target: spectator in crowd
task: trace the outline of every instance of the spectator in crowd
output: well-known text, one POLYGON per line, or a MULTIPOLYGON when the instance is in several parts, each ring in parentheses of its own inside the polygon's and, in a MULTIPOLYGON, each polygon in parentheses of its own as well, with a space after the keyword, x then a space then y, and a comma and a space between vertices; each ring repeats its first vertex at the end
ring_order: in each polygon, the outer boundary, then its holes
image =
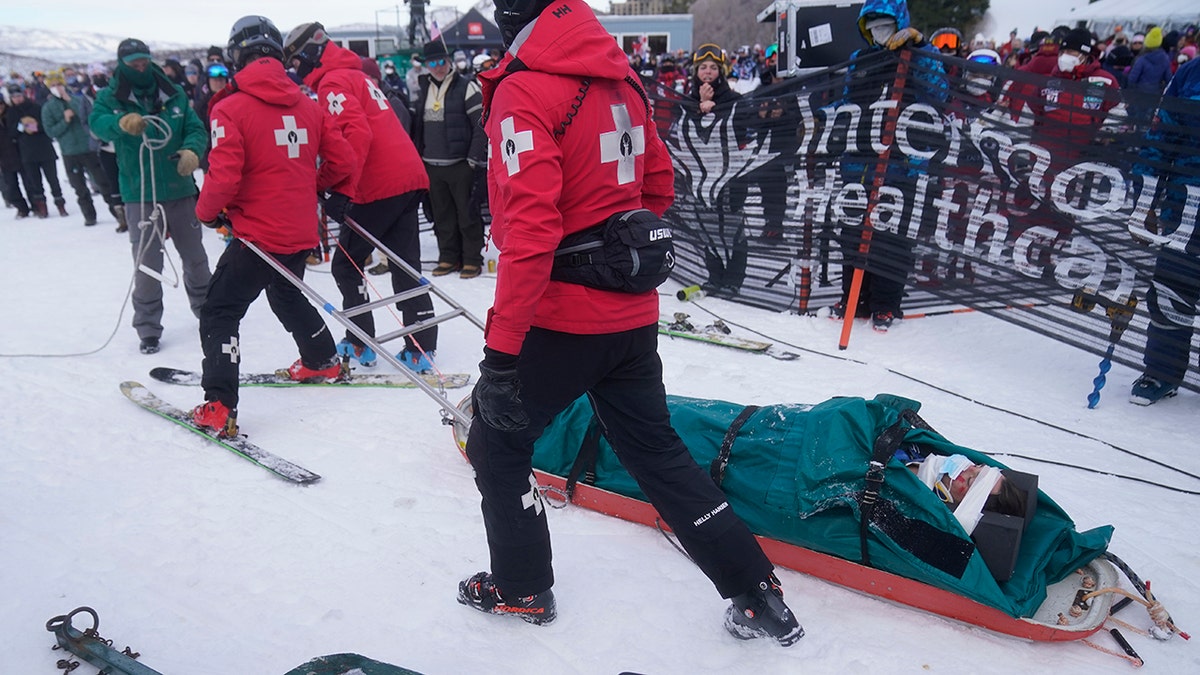
POLYGON ((390 60, 386 60, 383 65, 382 72, 381 85, 385 91, 393 91, 400 95, 402 99, 406 102, 406 108, 409 100, 409 91, 405 78, 398 73, 395 63, 390 60))
POLYGON ((74 190, 86 226, 94 226, 97 221, 97 214, 88 182, 88 176, 96 184, 105 200, 110 200, 111 188, 107 176, 101 168, 97 153, 98 145, 93 145, 94 140, 86 124, 92 108, 88 100, 81 96, 71 96, 68 92, 61 71, 53 71, 45 79, 52 95, 42 107, 41 119, 48 135, 56 140, 63 155, 63 163, 71 186, 74 190))
POLYGON ((486 138, 480 126, 482 106, 479 85, 474 78, 460 75, 448 61, 446 47, 440 39, 425 44, 424 60, 429 72, 419 78, 418 98, 414 113, 413 138, 424 161, 429 178, 429 194, 434 230, 438 244, 438 262, 431 275, 443 276, 459 270, 462 279, 478 277, 482 272, 484 236, 482 223, 472 217, 469 204, 476 171, 486 171, 486 138))
MULTIPOLYGON (((205 150, 207 133, 182 89, 168 80, 157 65, 152 63, 149 48, 140 40, 130 38, 119 43, 117 68, 108 86, 99 92, 90 119, 90 127, 99 140, 113 142, 118 156, 120 190, 128 221, 137 225, 128 228, 135 267, 145 266, 160 275, 163 267, 163 248, 169 236, 182 260, 183 280, 192 312, 199 318, 212 277, 195 212, 197 188, 193 175, 205 150), (158 145, 152 150, 143 150, 144 140, 158 145), (155 116, 153 125, 145 118, 155 116)), ((163 295, 160 279, 141 271, 137 272, 132 293, 133 325, 140 339, 139 350, 146 355, 158 352, 162 333, 163 295)))
POLYGON ((1158 218, 1160 235, 1170 235, 1185 227, 1190 234, 1184 241, 1173 236, 1163 245, 1156 261, 1152 283, 1145 299, 1150 315, 1144 358, 1145 371, 1132 386, 1130 402, 1140 405, 1149 405, 1175 395, 1187 372, 1200 299, 1200 235, 1192 225, 1184 222, 1190 195, 1200 183, 1200 115, 1179 105, 1183 101, 1200 101, 1200 61, 1192 60, 1180 67, 1164 93, 1163 104, 1158 113, 1159 121, 1150 132, 1136 172, 1145 175, 1153 174, 1163 179, 1162 192, 1163 205, 1158 218))
POLYGON ((58 157, 51 138, 46 133, 41 122, 41 106, 27 97, 24 90, 9 86, 10 104, 6 115, 9 119, 7 126, 9 132, 15 135, 22 163, 22 173, 27 195, 34 213, 40 218, 48 217, 47 199, 42 179, 43 175, 60 214, 67 216, 56 164, 58 157))
POLYGON ((1115 78, 1119 86, 1124 87, 1127 75, 1134 62, 1135 54, 1128 44, 1124 35, 1118 35, 1115 39, 1112 48, 1098 60, 1104 69, 1115 78))
POLYGON ((237 422, 240 322, 250 305, 265 290, 271 310, 292 336, 301 357, 286 371, 294 381, 327 381, 342 376, 330 331, 316 309, 296 286, 241 241, 249 242, 302 280, 308 251, 316 244, 317 192, 323 190, 347 190, 359 172, 354 153, 320 105, 308 99, 283 70, 283 37, 265 16, 245 16, 234 23, 229 40, 230 57, 237 70, 238 87, 225 90, 212 105, 213 129, 225 131, 214 136, 210 170, 196 206, 196 217, 207 226, 217 228, 225 213, 238 240, 224 249, 200 318, 200 335, 204 353, 202 382, 206 402, 193 409, 192 422, 223 436, 237 436, 237 422))
POLYGON ((1050 34, 1041 41, 1036 52, 1031 57, 1028 63, 1020 68, 1024 71, 1048 76, 1054 69, 1057 63, 1060 45, 1070 29, 1065 26, 1058 26, 1052 30, 1050 34))
POLYGON ((361 57, 361 68, 363 72, 384 94, 392 110, 406 133, 411 139, 412 121, 412 116, 407 97, 383 84, 383 76, 379 64, 371 57, 361 57))
POLYGON ((658 293, 620 293, 550 279, 553 254, 564 234, 576 233, 631 209, 647 209, 660 216, 673 200, 673 171, 668 153, 650 118, 646 96, 619 48, 583 0, 539 0, 529 3, 498 0, 495 19, 510 50, 499 66, 481 77, 487 87, 490 170, 497 242, 502 253, 479 381, 474 390, 474 413, 466 447, 479 491, 492 568, 460 581, 457 601, 473 609, 545 626, 557 617, 548 517, 530 471, 533 447, 550 420, 586 392, 618 456, 691 557, 731 605, 726 608, 725 628, 739 639, 765 638, 790 647, 805 634, 785 601, 772 565, 707 472, 697 465, 670 423, 657 348, 658 293), (619 158, 608 161, 598 137, 621 145, 619 158), (572 115, 571 104, 580 93, 589 98, 572 115), (574 119, 561 136, 554 133, 563 119, 574 119))
POLYGON ((3 196, 6 206, 17 209, 17 220, 30 216, 30 206, 22 192, 20 184, 22 165, 14 131, 10 131, 10 125, 15 126, 17 120, 8 116, 10 89, 6 88, 0 95, 0 182, 0 192, 3 196))
MULTIPOLYGON (((848 310, 855 316, 871 316, 873 330, 887 332, 896 320, 904 318, 901 305, 908 276, 914 264, 911 241, 902 233, 873 227, 865 260, 860 252, 865 233, 863 227, 843 227, 841 242, 843 249, 842 296, 832 309, 831 318, 842 319, 848 310), (849 307, 856 267, 864 270, 856 307, 849 307)), ((895 55, 900 49, 913 48, 910 83, 901 90, 905 103, 923 101, 939 103, 946 98, 947 84, 941 62, 933 58, 919 56, 923 52, 937 51, 910 22, 907 4, 902 0, 866 0, 860 12, 857 28, 868 45, 852 54, 854 59, 883 52, 895 55)), ((916 181, 916 175, 926 170, 927 160, 889 156, 886 161, 871 150, 871 125, 862 125, 856 143, 858 150, 842 156, 840 165, 843 181, 858 184, 871 191, 879 171, 884 171, 886 184, 903 190, 916 181)), ((847 73, 843 103, 854 103, 865 108, 889 95, 887 91, 895 81, 898 55, 891 58, 852 63, 847 73)))
POLYGON ((410 66, 405 75, 406 88, 409 93, 410 108, 415 114, 416 110, 413 106, 420 92, 420 85, 419 80, 420 76, 427 74, 428 70, 425 66, 424 61, 420 54, 414 52, 410 57, 410 66))
MULTIPOLYGON (((430 186, 414 144, 373 79, 364 74, 361 57, 329 40, 321 23, 313 22, 294 27, 285 40, 284 57, 308 86, 319 93, 317 99, 354 151, 361 173, 335 193, 327 193, 323 199, 326 216, 343 223, 347 214, 411 267, 421 270, 418 212, 422 193, 430 186)), ((347 310, 364 304, 371 300, 361 274, 374 246, 350 228, 342 228, 331 269, 347 310)), ((405 348, 396 356, 407 368, 419 373, 432 372, 439 328, 434 326, 404 337, 405 348)), ((415 325, 434 316, 432 300, 427 292, 397 303, 405 325, 415 325)), ((357 336, 348 331, 336 350, 343 358, 357 360, 362 366, 373 366, 377 355, 357 336)), ((398 265, 389 265, 393 291, 399 293, 418 287, 419 282, 398 265)), ((352 317, 352 321, 367 334, 375 336, 373 314, 369 312, 352 317)), ((376 73, 379 67, 370 61, 376 73)))
POLYGON ((687 77, 679 68, 674 57, 669 54, 663 54, 659 61, 659 69, 655 79, 666 88, 681 94, 683 93, 686 85, 687 77))
POLYGON ((203 65, 198 59, 192 58, 184 67, 184 75, 189 87, 185 90, 189 93, 192 100, 196 101, 201 94, 203 87, 203 83, 201 77, 203 73, 203 65))
POLYGON ((169 80, 183 89, 189 100, 194 99, 194 89, 192 83, 187 79, 185 69, 181 63, 175 58, 169 58, 164 61, 162 69, 165 76, 169 80))
POLYGON ((1130 116, 1139 122, 1148 123, 1157 104, 1157 97, 1161 95, 1172 76, 1171 63, 1170 58, 1162 47, 1162 29, 1154 26, 1145 36, 1143 49, 1133 65, 1127 78, 1127 88, 1145 96, 1145 98, 1132 98, 1129 104, 1130 116))
POLYGON ((27 97, 33 102, 40 104, 46 101, 50 95, 48 87, 45 82, 45 73, 42 71, 33 71, 31 81, 28 86, 27 97))
POLYGON ((1196 58, 1197 48, 1195 45, 1186 45, 1180 49, 1174 63, 1172 64, 1175 72, 1184 64, 1196 58))
POLYGON ((225 64, 224 52, 221 47, 213 45, 208 48, 206 56, 206 64, 218 63, 225 64))
POLYGON ((479 74, 491 69, 496 65, 496 58, 489 53, 485 51, 474 56, 472 62, 474 73, 479 74))

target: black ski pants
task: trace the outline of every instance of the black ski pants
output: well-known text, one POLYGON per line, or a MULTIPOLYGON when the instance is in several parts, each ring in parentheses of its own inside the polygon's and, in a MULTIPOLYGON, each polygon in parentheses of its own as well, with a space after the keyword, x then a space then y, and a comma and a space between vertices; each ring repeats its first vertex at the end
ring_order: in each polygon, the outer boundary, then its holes
POLYGON ((67 172, 69 182, 75 193, 82 215, 89 221, 95 221, 97 214, 85 173, 89 175, 100 190, 104 200, 110 204, 112 190, 109 183, 107 174, 101 169, 98 153, 88 152, 75 155, 65 155, 63 159, 64 167, 67 172))
POLYGON ((522 399, 531 424, 523 431, 508 433, 492 429, 477 416, 471 425, 466 452, 475 471, 495 582, 504 595, 523 596, 545 591, 553 585, 550 539, 544 506, 535 485, 531 464, 534 443, 553 418, 580 395, 587 394, 605 435, 619 459, 701 569, 726 599, 747 591, 774 569, 744 522, 735 515, 709 474, 696 463, 671 425, 657 346, 657 325, 613 334, 579 335, 532 328, 526 338, 518 364, 522 399))
MULTIPOLYGON (((421 271, 418 211, 420 204, 420 192, 415 191, 352 207, 351 218, 417 271, 421 271)), ((361 270, 374 247, 350 228, 342 227, 337 248, 331 264, 331 270, 343 299, 343 309, 356 307, 369 301, 367 281, 361 270)), ((404 326, 434 317, 433 301, 427 293, 397 303, 404 326)), ((434 326, 404 337, 406 345, 412 349, 414 338, 421 350, 430 351, 437 349, 438 328, 434 326)), ((397 265, 388 265, 393 293, 398 293, 417 287, 420 283, 397 265)), ((372 312, 351 317, 352 322, 374 338, 376 334, 372 312)), ((362 340, 347 331, 346 339, 362 347, 362 340)))
POLYGON ((472 216, 470 205, 474 173, 469 163, 464 160, 449 166, 426 164, 430 185, 429 195, 433 219, 433 226, 439 249, 438 262, 455 265, 482 267, 484 236, 482 221, 472 216))
MULTIPOLYGON (((240 241, 234 240, 225 250, 218 262, 209 285, 207 297, 200 314, 200 338, 204 354, 202 383, 207 401, 218 400, 230 408, 237 407, 240 351, 239 336, 240 322, 255 299, 265 289, 270 308, 296 342, 302 362, 310 368, 319 368, 333 360, 336 355, 330 331, 314 306, 310 304, 301 291, 240 241)), ((305 271, 308 250, 287 254, 270 254, 273 258, 302 279, 305 271)))
POLYGON ((47 202, 46 196, 41 177, 44 175, 52 197, 56 205, 65 205, 61 187, 58 177, 57 163, 55 159, 43 160, 23 160, 22 167, 22 177, 25 182, 27 196, 32 203, 47 202))

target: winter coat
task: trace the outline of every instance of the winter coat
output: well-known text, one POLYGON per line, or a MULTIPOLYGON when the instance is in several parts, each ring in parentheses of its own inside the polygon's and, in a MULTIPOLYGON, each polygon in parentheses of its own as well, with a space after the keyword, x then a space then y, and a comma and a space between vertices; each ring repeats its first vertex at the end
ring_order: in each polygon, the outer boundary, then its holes
POLYGON ((7 114, 9 106, 5 103, 4 110, 0 112, 0 171, 7 172, 18 171, 22 170, 21 159, 15 135, 16 120, 10 122, 7 114))
POLYGON ((359 165, 352 149, 333 120, 288 77, 279 60, 264 57, 248 64, 234 76, 232 86, 211 107, 212 148, 209 154, 209 168, 195 211, 201 222, 212 222, 223 209, 228 213, 236 237, 257 244, 267 251, 284 255, 318 246, 317 191, 329 189, 347 193, 358 178, 359 165))
POLYGON ((1017 69, 1021 71, 1044 75, 1048 75, 1056 69, 1057 65, 1058 51, 1057 46, 1052 49, 1040 49, 1033 55, 1028 63, 1017 69))
POLYGON ((362 69, 362 59, 357 54, 329 42, 321 58, 321 65, 305 77, 305 84, 318 93, 317 102, 334 121, 355 152, 361 172, 345 193, 357 204, 364 204, 418 190, 428 190, 429 182, 424 166, 410 137, 401 124, 383 92, 362 69))
POLYGON ((44 162, 54 162, 58 157, 51 138, 47 134, 41 122, 41 106, 28 97, 19 105, 10 105, 6 113, 9 132, 16 141, 22 161, 27 163, 44 162), (36 133, 29 133, 28 128, 36 128, 36 133), (34 122, 30 127, 27 122, 31 117, 34 122))
POLYGON ((82 100, 72 96, 67 102, 53 94, 42 107, 42 124, 49 136, 57 140, 64 156, 73 156, 89 153, 91 137, 85 125, 86 113, 82 100), (65 117, 65 113, 68 108, 74 113, 69 123, 65 117))
MULTIPOLYGON (((482 166, 486 161, 487 140, 481 126, 481 108, 471 105, 469 89, 472 79, 452 71, 448 76, 452 81, 445 96, 445 122, 450 155, 468 160, 475 165, 482 166)), ((433 84, 433 77, 425 73, 418 78, 419 94, 413 110, 413 120, 412 137, 420 154, 424 158, 424 112, 430 88, 433 84)))
POLYGON ((1164 49, 1156 48, 1143 51, 1134 64, 1127 77, 1127 87, 1132 90, 1143 93, 1154 95, 1160 95, 1172 78, 1171 59, 1164 49))
MULTIPOLYGON (((1159 188, 1163 193, 1159 219, 1161 234, 1173 233, 1180 223, 1190 197, 1187 187, 1200 185, 1200 113, 1190 112, 1200 108, 1200 60, 1191 60, 1180 66, 1163 94, 1163 105, 1158 111, 1158 121, 1147 134, 1148 141, 1139 154, 1140 161, 1134 166, 1134 172, 1140 175, 1158 175, 1164 179, 1159 188)), ((1193 233, 1188 239, 1186 250, 1189 255, 1200 255, 1200 237, 1193 233)))
POLYGON ((489 316, 486 341, 493 350, 518 355, 530 326, 576 334, 607 334, 656 324, 659 314, 657 290, 634 295, 550 280, 553 254, 563 236, 599 224, 615 213, 643 207, 661 215, 674 200, 672 162, 650 116, 637 78, 621 50, 584 0, 564 0, 525 27, 498 66, 481 75, 490 156, 488 171, 493 240, 501 253, 494 304, 489 316), (591 81, 583 102, 577 100, 583 78, 591 81))
POLYGON ((1079 155, 1080 149, 1089 145, 1111 109, 1121 102, 1120 89, 1116 79, 1095 61, 1089 61, 1068 73, 1061 72, 1056 66, 1049 80, 1039 85, 1027 84, 1017 101, 1028 105, 1037 117, 1034 123, 1033 141, 1051 151, 1051 165, 1060 169, 1073 163, 1079 155))
MULTIPOLYGON (((207 132, 182 89, 169 81, 158 66, 152 63, 148 66, 155 76, 154 90, 138 92, 124 79, 120 67, 113 75, 107 87, 98 92, 89 123, 92 133, 101 140, 114 143, 119 169, 119 186, 123 201, 134 203, 151 200, 166 201, 195 196, 198 190, 192 175, 180 176, 177 170, 177 161, 169 158, 186 148, 202 157, 207 144, 207 132), (120 128, 119 119, 130 113, 158 116, 168 126, 170 134, 164 146, 139 159, 143 135, 130 135, 120 128), (157 194, 151 195, 151 176, 142 176, 139 167, 147 161, 157 194)), ((156 126, 148 124, 144 133, 148 139, 164 141, 164 133, 156 126)))

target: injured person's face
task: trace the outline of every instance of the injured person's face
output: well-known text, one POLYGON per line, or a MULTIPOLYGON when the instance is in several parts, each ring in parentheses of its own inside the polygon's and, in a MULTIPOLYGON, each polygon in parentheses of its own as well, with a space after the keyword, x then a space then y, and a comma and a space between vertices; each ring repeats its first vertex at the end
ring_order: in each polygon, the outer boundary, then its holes
MULTIPOLYGON (((982 464, 974 464, 960 472, 957 477, 951 480, 949 487, 950 494, 955 504, 961 503, 984 467, 982 464)), ((993 486, 990 492, 991 495, 997 495, 1001 490, 1004 480, 1002 476, 993 486)))

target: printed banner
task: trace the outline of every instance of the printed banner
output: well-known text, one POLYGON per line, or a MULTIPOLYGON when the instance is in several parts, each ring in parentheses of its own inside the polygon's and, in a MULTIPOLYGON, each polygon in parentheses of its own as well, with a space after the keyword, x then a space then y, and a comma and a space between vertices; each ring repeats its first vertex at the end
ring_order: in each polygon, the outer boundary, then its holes
POLYGON ((1102 356, 1114 345, 1113 360, 1200 391, 1193 338, 1200 281, 1200 243, 1194 235, 1200 203, 1200 99, 1121 89, 1114 76, 1089 63, 1067 74, 1043 75, 958 59, 923 50, 879 50, 838 67, 723 100, 703 114, 698 100, 648 80, 656 121, 675 161, 677 199, 668 216, 676 230, 678 281, 701 284, 709 294, 781 311, 821 312, 843 299, 855 267, 866 271, 859 316, 896 304, 910 320, 961 306, 988 313, 1102 356))

